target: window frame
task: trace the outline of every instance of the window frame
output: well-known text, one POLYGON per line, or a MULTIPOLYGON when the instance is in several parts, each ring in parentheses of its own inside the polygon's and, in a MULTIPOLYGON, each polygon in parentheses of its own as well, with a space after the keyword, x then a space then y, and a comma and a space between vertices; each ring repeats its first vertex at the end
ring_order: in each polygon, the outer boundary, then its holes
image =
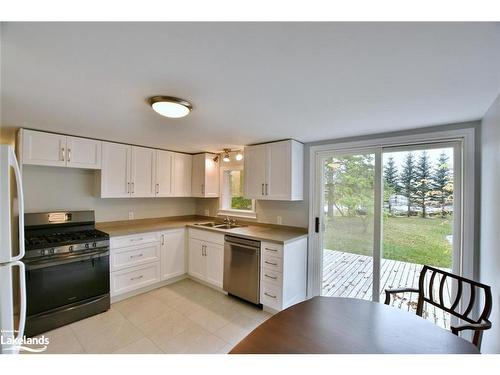
POLYGON ((221 166, 219 171, 220 185, 219 203, 218 214, 219 215, 238 217, 245 218, 250 218, 254 219, 257 217, 256 208, 256 204, 255 199, 251 199, 252 203, 252 210, 231 209, 223 208, 224 174, 228 171, 238 171, 243 172, 244 169, 242 165, 234 165, 232 166, 221 166))

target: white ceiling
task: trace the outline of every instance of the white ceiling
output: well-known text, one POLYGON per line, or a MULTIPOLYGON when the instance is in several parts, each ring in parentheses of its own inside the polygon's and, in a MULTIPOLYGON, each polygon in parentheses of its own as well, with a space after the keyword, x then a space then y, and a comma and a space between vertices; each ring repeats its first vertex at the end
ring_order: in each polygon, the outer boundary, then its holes
POLYGON ((294 138, 304 142, 480 119, 500 91, 500 27, 491 23, 138 23, 8 23, 2 27, 2 125, 20 126, 191 152, 204 150, 215 151, 227 147, 285 138, 294 138), (146 97, 163 94, 185 98, 193 103, 194 111, 184 119, 167 119, 156 114, 146 103, 146 97))

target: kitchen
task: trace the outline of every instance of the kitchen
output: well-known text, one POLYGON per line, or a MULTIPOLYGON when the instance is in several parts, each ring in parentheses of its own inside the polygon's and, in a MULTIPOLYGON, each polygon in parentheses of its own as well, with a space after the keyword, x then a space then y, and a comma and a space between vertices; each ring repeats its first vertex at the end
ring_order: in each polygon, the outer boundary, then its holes
POLYGON ((489 140, 481 138, 495 120, 498 91, 494 80, 497 64, 489 57, 497 23, 275 23, 105 22, 101 23, 7 22, 0 25, 2 56, 1 178, 0 319, 2 330, 2 354, 288 354, 311 353, 476 354, 495 351, 496 318, 495 285, 484 257, 492 246, 482 247, 479 235, 489 221, 478 220, 486 206, 478 194, 490 184, 482 184, 480 156, 491 163, 480 147, 489 140), (411 171, 405 186, 403 156, 394 161, 393 185, 389 191, 385 155, 407 152, 411 171), (392 213, 389 201, 406 196, 407 215, 392 213), (427 162, 427 153, 440 156, 441 164, 427 162), (446 326, 440 326, 436 315, 440 307, 446 326), (408 64, 421 59, 435 64, 408 64), (425 96, 425 109, 416 105, 425 96), (458 60, 451 50, 467 57, 458 60), (437 187, 438 171, 444 183, 437 187), (413 81, 423 76, 421 86, 413 81))

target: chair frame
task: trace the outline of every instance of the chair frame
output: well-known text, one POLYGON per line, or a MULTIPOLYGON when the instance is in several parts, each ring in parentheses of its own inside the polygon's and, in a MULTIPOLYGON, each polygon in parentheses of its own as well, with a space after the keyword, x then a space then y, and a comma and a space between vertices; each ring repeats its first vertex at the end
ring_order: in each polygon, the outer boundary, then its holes
POLYGON ((391 295, 401 293, 410 292, 418 294, 418 299, 416 313, 419 317, 423 315, 424 302, 431 304, 466 322, 465 324, 450 327, 452 333, 458 336, 459 332, 469 330, 473 331, 472 343, 480 349, 483 331, 491 328, 492 324, 488 319, 490 315, 492 307, 492 296, 490 286, 456 275, 425 264, 420 273, 418 289, 414 288, 409 288, 385 289, 386 298, 384 303, 389 306, 391 295), (456 279, 458 283, 456 298, 450 307, 445 306, 443 297, 445 282, 446 278, 456 279), (475 320, 469 317, 476 301, 476 287, 484 290, 485 296, 484 307, 478 319, 475 320), (462 298, 463 284, 465 283, 470 285, 470 291, 469 302, 464 312, 461 313, 455 310, 459 305, 462 298), (434 300, 433 291, 436 274, 442 275, 439 287, 439 301, 434 300), (425 275, 430 271, 431 273, 428 289, 428 298, 425 294, 425 275))

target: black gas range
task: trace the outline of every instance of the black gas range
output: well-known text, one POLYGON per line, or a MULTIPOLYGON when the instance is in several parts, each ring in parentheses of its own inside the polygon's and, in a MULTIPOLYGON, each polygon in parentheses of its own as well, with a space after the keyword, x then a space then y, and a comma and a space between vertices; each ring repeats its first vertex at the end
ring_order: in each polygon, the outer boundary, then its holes
POLYGON ((109 236, 105 233, 95 229, 94 211, 60 211, 25 214, 25 244, 26 254, 23 260, 26 268, 27 311, 26 326, 26 336, 33 336, 107 310, 110 306, 109 285, 109 236))

